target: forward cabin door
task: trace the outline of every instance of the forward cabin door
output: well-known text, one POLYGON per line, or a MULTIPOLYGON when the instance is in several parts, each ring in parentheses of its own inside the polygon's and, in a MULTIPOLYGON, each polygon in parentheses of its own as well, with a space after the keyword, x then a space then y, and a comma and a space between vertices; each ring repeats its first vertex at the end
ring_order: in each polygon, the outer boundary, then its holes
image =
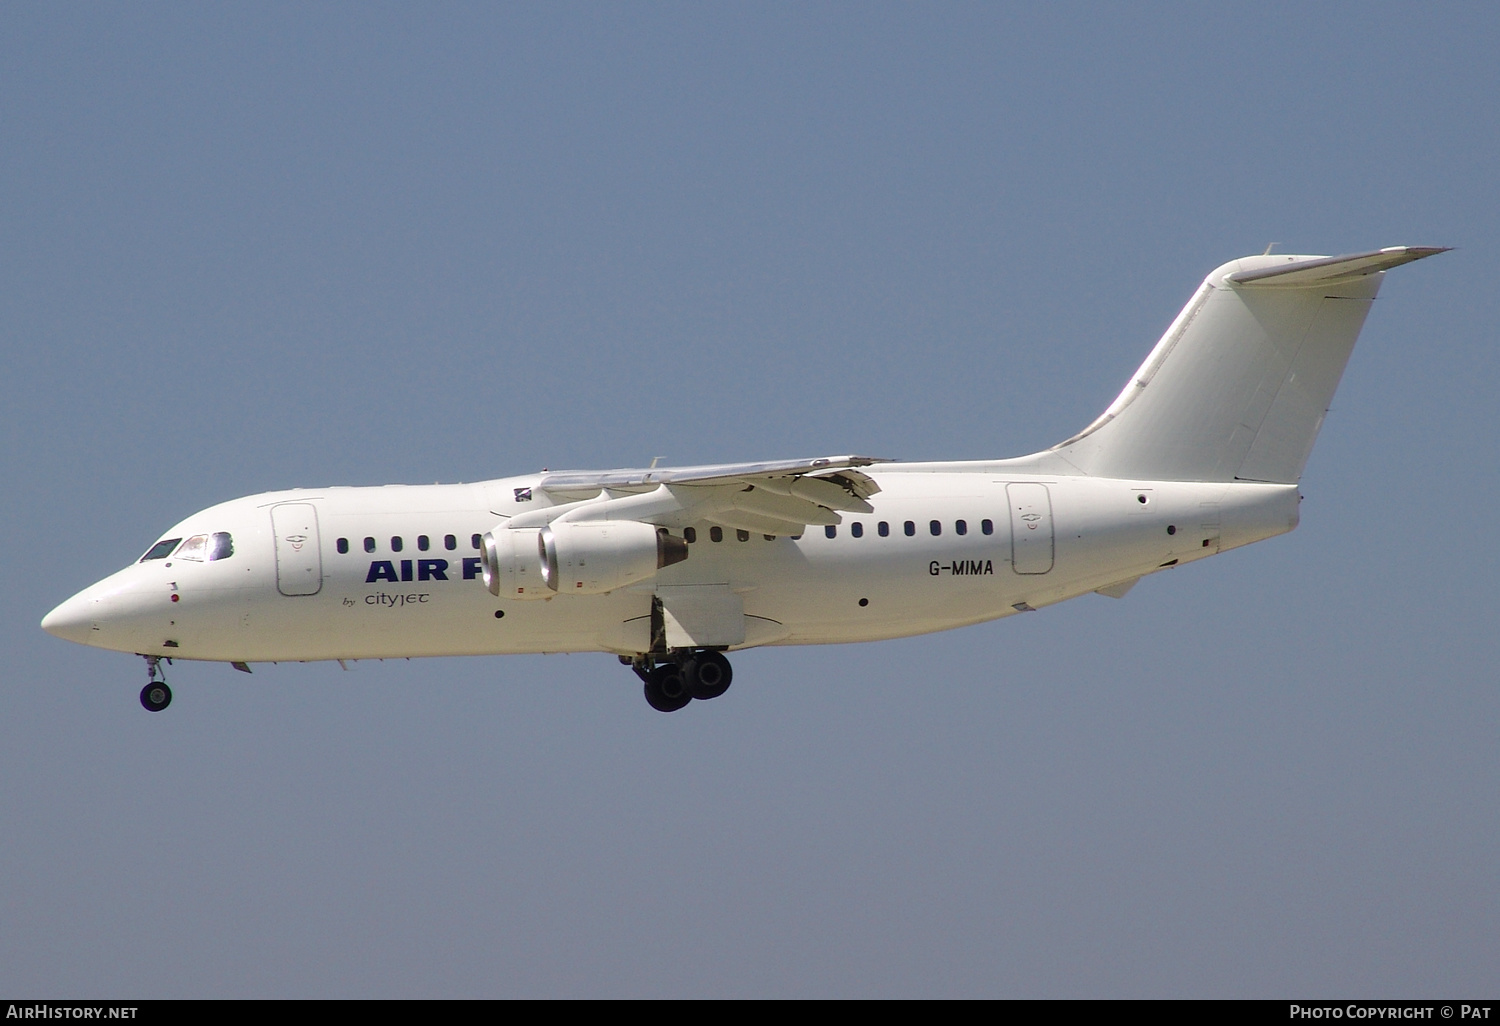
POLYGON ((1010 483, 1006 488, 1010 513, 1012 544, 1012 565, 1015 573, 1028 575, 1045 574, 1053 568, 1055 550, 1053 521, 1049 490, 1046 485, 1034 483, 1010 483))
POLYGON ((322 586, 320 535, 315 507, 308 503, 282 503, 272 507, 271 514, 275 544, 277 583, 279 592, 286 596, 307 596, 317 594, 322 586))

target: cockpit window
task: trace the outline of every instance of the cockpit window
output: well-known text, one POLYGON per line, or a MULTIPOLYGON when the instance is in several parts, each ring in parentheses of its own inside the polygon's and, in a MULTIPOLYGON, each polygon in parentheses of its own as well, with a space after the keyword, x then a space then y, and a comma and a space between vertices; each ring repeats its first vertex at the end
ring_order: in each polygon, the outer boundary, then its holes
MULTIPOLYGON (((184 541, 174 558, 181 559, 190 559, 194 562, 201 562, 205 559, 225 559, 234 554, 234 540, 224 531, 218 531, 213 534, 196 534, 184 541)), ((147 558, 160 558, 147 553, 147 558)))
POLYGON ((231 534, 224 532, 218 532, 213 534, 203 534, 191 536, 184 541, 180 539, 169 539, 161 541, 144 556, 141 560, 160 559, 172 554, 177 559, 192 561, 211 561, 227 558, 233 555, 234 549, 231 534))
POLYGON ((176 552, 175 557, 182 560, 201 561, 205 559, 208 537, 207 535, 197 535, 188 538, 176 552))
POLYGON ((181 537, 161 540, 156 544, 141 558, 140 562, 166 558, 177 546, 182 541, 181 537))

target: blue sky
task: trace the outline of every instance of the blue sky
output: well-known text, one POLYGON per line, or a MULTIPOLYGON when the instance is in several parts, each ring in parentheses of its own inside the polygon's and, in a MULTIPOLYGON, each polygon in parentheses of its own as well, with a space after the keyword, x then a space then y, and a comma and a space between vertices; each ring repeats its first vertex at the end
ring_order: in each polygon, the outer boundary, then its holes
POLYGON ((0 989, 10 993, 118 996, 1463 996, 1492 989, 1500 949, 1494 424, 1500 13, 1491 5, 1302 5, 318 5, 12 6, 0 40, 0 370, 3 374, 6 714, 0 721, 0 989), (69 646, 36 627, 51 606, 135 557, 181 516, 221 500, 279 487, 475 480, 540 469, 777 458, 852 452, 917 460, 1021 455, 1070 435, 1102 410, 1209 269, 1275 242, 1280 252, 1342 253, 1404 243, 1458 248, 1388 275, 1303 480, 1303 524, 1295 534, 1146 580, 1121 602, 1092 596, 1021 618, 905 642, 742 653, 729 696, 666 718, 610 656, 567 656, 229 668, 179 664, 169 713, 142 713, 140 660, 69 646))

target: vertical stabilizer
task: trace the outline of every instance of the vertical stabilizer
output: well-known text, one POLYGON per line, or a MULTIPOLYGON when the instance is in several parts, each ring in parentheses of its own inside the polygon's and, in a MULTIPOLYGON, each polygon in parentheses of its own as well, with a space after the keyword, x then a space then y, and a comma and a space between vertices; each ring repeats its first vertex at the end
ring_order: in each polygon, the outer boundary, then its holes
POLYGON ((1210 274, 1114 402, 1089 428, 1051 450, 1084 472, 1096 476, 1157 480, 1297 482, 1358 335, 1387 269, 1443 251, 1434 247, 1396 247, 1346 257, 1278 256, 1249 257, 1227 263, 1210 274))

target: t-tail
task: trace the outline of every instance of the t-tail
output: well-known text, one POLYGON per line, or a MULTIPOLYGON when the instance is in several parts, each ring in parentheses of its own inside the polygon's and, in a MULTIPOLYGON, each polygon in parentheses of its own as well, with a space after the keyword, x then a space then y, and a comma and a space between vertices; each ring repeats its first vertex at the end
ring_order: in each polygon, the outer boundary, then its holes
POLYGON ((1296 483, 1301 475, 1350 354, 1386 270, 1444 251, 1445 247, 1396 247, 1339 257, 1268 255, 1231 260, 1210 274, 1112 404, 1083 431, 1047 452, 1091 476, 1169 481, 1296 483))

